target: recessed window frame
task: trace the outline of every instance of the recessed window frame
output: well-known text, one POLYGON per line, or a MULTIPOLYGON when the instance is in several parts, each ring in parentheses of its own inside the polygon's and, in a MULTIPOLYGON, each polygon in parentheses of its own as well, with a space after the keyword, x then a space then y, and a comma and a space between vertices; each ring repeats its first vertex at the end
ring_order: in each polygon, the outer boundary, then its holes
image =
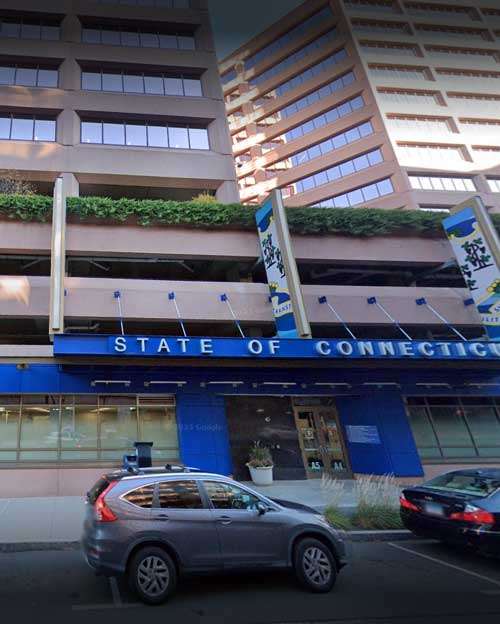
POLYGON ((140 28, 127 27, 119 28, 113 28, 98 24, 90 26, 82 25, 81 38, 82 43, 90 45, 113 45, 123 47, 130 47, 187 50, 197 50, 196 36, 195 32, 189 34, 181 31, 170 33, 165 33, 155 29, 147 30, 140 28), (155 37, 158 45, 153 45, 155 37), (169 43, 175 43, 175 45, 166 45, 169 43), (117 33, 115 36, 109 33, 117 33), (144 45, 147 39, 148 45, 144 45))
MULTIPOLYGON (((210 140, 210 135, 208 127, 202 127, 197 124, 181 124, 173 122, 157 123, 144 120, 135 120, 131 119, 122 121, 111 119, 95 119, 87 117, 80 120, 80 143, 83 145, 105 145, 121 147, 135 147, 163 149, 184 149, 206 151, 210 151, 211 147, 210 140), (127 124, 131 126, 144 125, 146 134, 146 145, 127 145, 127 124), (149 128, 165 128, 167 132, 168 142, 167 146, 149 145, 149 128), (123 142, 105 142, 105 125, 123 127, 123 142), (172 129, 172 138, 176 128, 186 131, 187 141, 187 147, 171 147, 170 133, 169 129, 172 129), (84 124, 91 124, 101 128, 100 135, 103 139, 99 142, 95 141, 84 141, 84 124), (192 142, 190 130, 203 130, 207 138, 207 148, 191 147, 192 142)), ((113 129, 109 127, 109 132, 113 129)))
POLYGON ((25 115, 9 113, 4 114, 0 113, 1 119, 10 119, 9 130, 9 137, 1 137, 0 140, 5 140, 29 142, 40 143, 46 142, 55 143, 57 136, 57 119, 51 117, 46 115, 27 114, 25 115), (36 139, 36 125, 38 121, 52 122, 54 131, 54 139, 36 139), (20 122, 30 120, 31 122, 31 138, 22 138, 14 136, 13 137, 14 125, 16 121, 20 122))
POLYGON ((11 82, 1 82, 0 86, 23 86, 31 88, 59 88, 59 68, 51 67, 37 64, 31 66, 20 63, 9 64, 11 63, 3 63, 0 59, 0 69, 12 70, 13 73, 11 82), (29 70, 36 72, 35 77, 34 84, 25 84, 19 81, 19 72, 29 70), (54 72, 56 79, 55 84, 50 85, 40 84, 40 72, 54 72))
POLYGON ((188 72, 177 73, 171 72, 161 72, 155 73, 127 71, 125 68, 119 71, 107 70, 101 67, 96 69, 90 68, 82 68, 81 73, 80 85, 82 90, 89 91, 112 93, 119 93, 173 97, 204 97, 203 83, 202 77, 188 72), (104 79, 109 76, 121 76, 121 90, 104 88, 104 79), (126 80, 133 77, 142 79, 142 90, 132 90, 126 88, 126 80), (167 93, 166 81, 171 79, 179 80, 181 89, 179 93, 167 93), (161 92, 148 92, 146 85, 148 80, 156 79, 160 81, 162 86, 161 92), (100 82, 101 88, 89 88, 84 84, 88 76, 100 76, 100 82), (186 83, 196 82, 199 86, 200 93, 195 95, 186 92, 186 83))

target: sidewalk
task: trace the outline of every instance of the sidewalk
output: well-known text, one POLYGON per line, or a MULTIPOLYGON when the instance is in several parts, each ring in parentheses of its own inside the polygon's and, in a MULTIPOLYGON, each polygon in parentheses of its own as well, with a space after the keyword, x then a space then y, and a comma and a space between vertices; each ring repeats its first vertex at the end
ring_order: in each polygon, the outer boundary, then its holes
MULTIPOLYGON (((83 497, 54 497, 32 498, 18 498, 0 499, 0 544, 29 544, 78 542, 81 535, 85 503, 83 497)), ((300 481, 278 481, 269 486, 256 487, 249 482, 245 483, 268 497, 285 499, 297 502, 322 510, 328 505, 328 492, 321 489, 321 480, 302 480, 300 481)), ((354 481, 346 481, 345 486, 345 495, 341 505, 347 508, 355 506, 353 487, 354 481)))
MULTIPOLYGON (((321 511, 330 503, 331 497, 327 489, 323 488, 321 479, 275 481, 271 486, 256 486, 250 482, 243 483, 254 489, 267 497, 288 500, 301 503, 321 511)), ((344 492, 342 500, 339 506, 343 508, 350 508, 355 507, 357 502, 354 490, 354 480, 344 480, 344 492)))

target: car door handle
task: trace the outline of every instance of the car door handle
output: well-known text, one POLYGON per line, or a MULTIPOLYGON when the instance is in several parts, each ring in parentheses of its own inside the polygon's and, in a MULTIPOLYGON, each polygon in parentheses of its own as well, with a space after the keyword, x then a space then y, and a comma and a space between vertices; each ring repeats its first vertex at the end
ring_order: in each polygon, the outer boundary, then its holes
POLYGON ((169 519, 168 515, 164 514, 160 514, 156 516, 156 519, 159 521, 168 521, 169 519))
POLYGON ((232 521, 231 517, 227 516, 220 516, 218 519, 219 522, 224 525, 228 525, 232 523, 232 521))

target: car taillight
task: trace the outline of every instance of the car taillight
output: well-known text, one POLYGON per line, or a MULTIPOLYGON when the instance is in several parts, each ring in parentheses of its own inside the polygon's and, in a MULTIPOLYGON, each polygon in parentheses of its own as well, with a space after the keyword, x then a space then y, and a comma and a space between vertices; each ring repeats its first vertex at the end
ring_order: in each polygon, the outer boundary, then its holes
POLYGON ((118 519, 112 510, 107 506, 105 498, 109 492, 118 482, 111 482, 108 486, 98 497, 94 505, 94 509, 95 517, 98 522, 112 522, 118 519))
POLYGON ((401 508, 407 509, 413 511, 420 511, 420 508, 405 497, 404 494, 401 494, 400 499, 400 504, 401 508))
POLYGON ((464 511, 460 512, 455 512, 449 515, 450 519, 478 524, 490 525, 494 524, 495 520, 493 514, 487 511, 472 505, 466 505, 464 511))

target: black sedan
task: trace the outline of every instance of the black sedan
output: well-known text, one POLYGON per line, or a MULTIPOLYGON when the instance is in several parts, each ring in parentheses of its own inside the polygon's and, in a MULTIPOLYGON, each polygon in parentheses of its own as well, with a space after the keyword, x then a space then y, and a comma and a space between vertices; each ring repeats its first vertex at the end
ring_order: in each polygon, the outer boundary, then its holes
POLYGON ((419 486, 404 489, 400 498, 401 516, 404 525, 416 535, 471 546, 478 550, 493 554, 500 555, 500 469, 480 468, 454 471, 439 476, 419 486))

